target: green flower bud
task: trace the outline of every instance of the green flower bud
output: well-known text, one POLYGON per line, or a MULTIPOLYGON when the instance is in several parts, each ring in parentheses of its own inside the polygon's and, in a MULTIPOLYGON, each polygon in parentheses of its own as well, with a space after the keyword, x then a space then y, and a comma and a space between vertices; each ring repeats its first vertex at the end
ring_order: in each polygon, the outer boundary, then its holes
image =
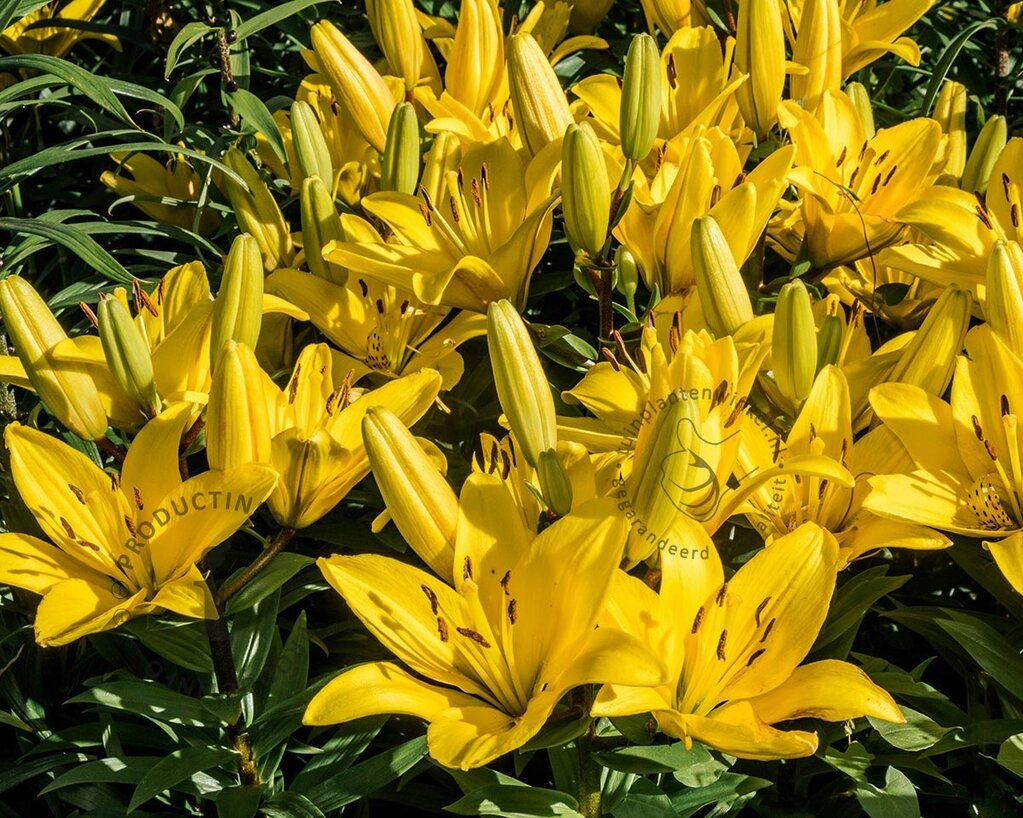
POLYGON ((339 242, 344 240, 344 234, 340 219, 333 201, 326 187, 319 177, 314 175, 303 180, 300 199, 303 246, 306 264, 311 273, 334 283, 343 285, 347 280, 347 270, 339 265, 324 259, 322 253, 329 242, 339 242))
POLYGON ((717 221, 710 214, 694 219, 691 235, 691 249, 694 275, 700 302, 707 325, 717 337, 731 334, 754 317, 749 295, 731 250, 717 221))
POLYGON ((571 511, 572 499, 572 487, 569 476, 561 459, 554 449, 549 449, 540 453, 536 468, 538 480, 543 498, 550 511, 559 516, 563 516, 571 511))
POLYGON ((487 332, 491 363, 498 397, 510 427, 528 463, 536 469, 541 453, 556 446, 556 419, 553 398, 538 356, 524 322, 510 301, 502 300, 490 303, 487 315, 487 332))
POLYGON ((210 354, 212 367, 216 366, 224 346, 229 339, 255 349, 259 335, 262 317, 262 303, 264 291, 264 274, 258 244, 250 235, 242 234, 235 239, 225 260, 223 276, 213 308, 210 354))
POLYGON ((114 380, 126 395, 141 405, 148 416, 153 417, 159 412, 160 403, 155 384, 151 353, 148 345, 126 306, 117 297, 103 297, 99 303, 97 313, 99 335, 104 355, 114 380))
POLYGON ((395 107, 388 126, 385 149, 381 158, 381 190, 393 191, 412 195, 418 184, 420 169, 420 146, 419 125, 413 105, 406 102, 395 107))
POLYGON ((617 287, 630 303, 638 290, 639 276, 638 265, 634 255, 622 244, 616 249, 615 260, 618 272, 617 287))
POLYGON ((977 138, 969 155, 962 175, 961 188, 969 192, 986 193, 991 174, 998 158, 1007 143, 1008 135, 1006 118, 999 116, 993 116, 988 119, 977 138))
POLYGON ((795 403, 802 403, 810 393, 818 366, 818 349, 817 334, 809 292, 801 280, 796 279, 782 286, 778 299, 773 327, 772 348, 773 373, 776 384, 783 395, 795 403))
POLYGON ((986 276, 986 294, 984 306, 984 316, 991 328, 1013 351, 1017 356, 1023 357, 1023 249, 1015 242, 996 241, 989 258, 986 276))
POLYGON ((333 179, 332 163, 328 146, 313 108, 306 102, 297 99, 292 105, 290 118, 292 137, 296 158, 303 177, 317 176, 330 186, 333 179))
POLYGON ((638 161, 646 157, 653 147, 660 125, 662 85, 660 56, 656 42, 649 34, 643 33, 633 37, 625 62, 621 96, 619 125, 622 151, 629 160, 638 161))
POLYGON ((509 37, 506 44, 508 79, 516 126, 529 155, 534 156, 546 145, 562 137, 573 119, 564 91, 545 53, 530 33, 518 33, 509 37))
POLYGON ((588 123, 568 126, 562 145, 562 171, 561 188, 564 219, 569 240, 575 252, 584 252, 592 258, 600 256, 607 238, 611 199, 603 153, 598 140, 588 123))

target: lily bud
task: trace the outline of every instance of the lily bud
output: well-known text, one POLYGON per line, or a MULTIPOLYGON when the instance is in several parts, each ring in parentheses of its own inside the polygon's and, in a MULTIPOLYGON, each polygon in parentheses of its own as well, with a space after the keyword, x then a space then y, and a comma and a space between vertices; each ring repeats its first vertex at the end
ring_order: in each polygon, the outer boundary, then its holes
POLYGON ((349 115, 354 126, 367 142, 376 150, 382 153, 385 147, 387 125, 394 107, 394 99, 386 83, 373 66, 349 40, 330 21, 320 21, 311 28, 311 41, 321 66, 337 99, 349 115))
POLYGON ((765 137, 777 120, 777 110, 782 98, 785 80, 785 38, 781 10, 776 0, 745 0, 740 6, 736 23, 735 66, 737 71, 747 75, 747 80, 734 94, 744 120, 760 137, 765 137))
POLYGON ((255 169, 237 148, 232 148, 223 155, 223 163, 243 179, 248 190, 225 174, 223 178, 223 184, 240 228, 255 239, 262 254, 262 264, 268 272, 287 264, 291 257, 293 250, 290 232, 277 203, 266 184, 255 169))
POLYGON ((159 413, 160 403, 156 388, 150 348, 124 303, 117 297, 101 298, 97 309, 98 331, 105 359, 115 381, 125 394, 142 406, 147 416, 152 417, 159 413))
POLYGON ((314 109, 306 101, 296 100, 291 107, 290 121, 294 148, 297 161, 303 177, 317 176, 327 184, 331 184, 333 177, 332 162, 328 146, 314 109))
POLYGON ((362 421, 362 434, 371 469, 392 520, 416 553, 440 576, 450 575, 454 558, 455 534, 458 516, 458 500, 453 490, 402 421, 389 409, 374 406, 368 409, 362 421))
POLYGON ((268 505, 276 521, 283 527, 302 529, 319 520, 330 508, 323 509, 319 492, 337 473, 337 463, 350 455, 326 429, 318 428, 307 434, 297 428, 290 428, 276 435, 271 442, 271 466, 281 475, 268 501, 268 505))
POLYGON ((572 485, 567 471, 558 453, 553 448, 540 453, 539 460, 536 468, 537 476, 543 498, 550 511, 559 517, 567 514, 571 511, 572 501, 572 485))
POLYGON ((618 289, 626 298, 630 305, 638 289, 639 277, 639 269, 634 255, 624 245, 620 245, 615 254, 615 261, 618 273, 617 284, 618 289))
POLYGON ((861 83, 851 82, 844 89, 845 94, 852 102, 859 116, 864 133, 864 137, 869 140, 875 136, 876 130, 871 100, 868 91, 861 83))
POLYGON ((50 412, 65 426, 80 438, 94 440, 105 437, 108 425, 107 417, 92 377, 84 365, 69 361, 57 361, 54 355, 55 348, 69 339, 45 302, 27 280, 13 275, 0 281, 0 308, 8 336, 34 390, 50 412))
POLYGON ((948 144, 948 152, 944 171, 935 184, 958 185, 966 165, 967 142, 965 125, 967 101, 966 88, 960 83, 947 79, 943 84, 936 101, 932 118, 938 122, 947 138, 948 144))
POLYGON ((556 419, 553 398, 538 356, 523 320, 510 301, 502 300, 490 303, 487 315, 487 332, 490 356, 498 397, 512 431, 528 463, 536 469, 541 453, 556 446, 556 419))
POLYGON ((659 128, 661 114, 662 70, 657 43, 649 34, 643 33, 633 37, 626 57, 623 78, 619 122, 622 151, 628 160, 639 161, 646 157, 653 147, 659 128))
POLYGON ((507 38, 507 65, 510 93, 513 105, 515 122, 526 150, 532 157, 548 144, 562 137, 573 119, 564 91, 546 55, 530 33, 519 33, 507 38))
POLYGON ((838 2, 834 0, 805 0, 802 6, 798 32, 793 49, 792 61, 808 69, 802 74, 793 74, 790 80, 789 98, 795 101, 801 101, 808 111, 815 111, 824 93, 830 90, 839 91, 843 77, 842 66, 842 19, 838 2))
POLYGON ((797 404, 805 400, 812 388, 818 365, 818 341, 810 296, 802 280, 796 279, 782 286, 778 299, 773 327, 772 350, 772 367, 775 381, 782 395, 797 404))
POLYGON ((268 409, 264 387, 264 374, 258 364, 254 352, 247 345, 228 340, 224 346, 213 377, 206 414, 206 442, 209 465, 215 469, 224 470, 236 466, 255 463, 268 464, 271 458, 271 433, 268 409))
POLYGON ((406 90, 410 91, 418 85, 424 57, 424 45, 422 32, 412 0, 367 0, 366 8, 371 30, 391 69, 404 80, 406 90))
POLYGON ((818 372, 828 365, 833 365, 837 363, 842 344, 844 332, 843 322, 836 314, 828 313, 822 320, 817 335, 817 341, 818 357, 816 369, 818 372))
POLYGON ((984 317, 994 332, 1019 356, 1023 359, 1023 249, 1015 242, 999 241, 994 244, 988 263, 986 277, 986 296, 984 306, 984 317))
POLYGON ((334 203, 325 185, 318 176, 310 176, 303 181, 300 198, 301 219, 304 255, 307 267, 312 273, 333 283, 343 285, 347 280, 347 269, 323 258, 323 249, 331 242, 344 241, 344 232, 334 203))
POLYGON ((995 115, 989 118, 979 134, 969 155, 962 175, 961 188, 968 192, 986 193, 991 174, 999 156, 1007 143, 1008 136, 1007 123, 1004 117, 995 115))
POLYGON ((717 221, 709 214, 696 219, 693 223, 691 234, 691 246, 693 269, 700 302, 707 325, 716 336, 722 337, 733 333, 754 317, 750 298, 730 248, 717 221))
POLYGON ((933 395, 941 395, 950 382, 957 358, 961 351, 971 315, 972 299, 971 292, 952 285, 948 286, 932 307, 913 339, 905 346, 904 351, 889 377, 889 381, 918 386, 933 395))
POLYGON ((254 349, 258 340, 262 316, 262 303, 264 291, 264 275, 256 242, 251 236, 244 234, 236 237, 225 260, 223 276, 213 307, 210 348, 211 365, 215 366, 226 343, 231 339, 254 349))
POLYGON ((569 125, 562 144, 562 167, 561 190, 563 211, 566 231, 571 245, 576 252, 584 252, 593 259, 600 256, 607 239, 611 199, 603 153, 599 142, 591 127, 586 123, 569 125))
POLYGON ((381 176, 380 185, 382 190, 398 192, 410 195, 414 194, 418 184, 420 168, 420 145, 419 124, 412 104, 405 102, 395 107, 388 125, 386 144, 381 160, 381 176))

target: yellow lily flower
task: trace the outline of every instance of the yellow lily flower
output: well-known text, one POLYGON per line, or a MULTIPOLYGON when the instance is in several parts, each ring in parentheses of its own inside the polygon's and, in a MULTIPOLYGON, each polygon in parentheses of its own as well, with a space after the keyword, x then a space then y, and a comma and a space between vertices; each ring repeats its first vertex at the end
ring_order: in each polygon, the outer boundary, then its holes
POLYGON ((874 514, 979 538, 993 538, 987 545, 1010 582, 1023 594, 1023 500, 1023 450, 1017 428, 1017 407, 1023 406, 1023 363, 987 324, 971 330, 966 341, 967 356, 958 358, 950 404, 918 388, 900 384, 884 384, 871 391, 872 409, 904 447, 913 464, 912 469, 901 473, 879 474, 869 479, 871 490, 863 506, 874 514))
MULTIPOLYGON (((656 593, 640 580, 623 573, 617 574, 609 610, 608 622, 645 641, 665 661, 672 679, 667 685, 643 688, 610 684, 599 691, 592 714, 610 717, 652 713, 662 731, 691 745, 694 739, 725 753, 743 758, 763 760, 808 756, 816 752, 818 740, 814 731, 778 729, 777 723, 808 717, 837 722, 868 716, 895 723, 906 721, 894 700, 859 668, 847 662, 827 660, 801 665, 823 625, 835 584, 839 548, 833 536, 816 525, 807 523, 756 554, 725 583, 720 563, 714 556, 708 568, 696 573, 685 559, 663 559, 660 593, 656 593)), ((686 540, 693 548, 714 550, 707 535, 698 526, 689 526, 686 540)))
POLYGON ((25 503, 54 545, 29 535, 13 533, 0 534, 0 581, 43 595, 35 620, 36 641, 43 646, 64 645, 86 635, 112 629, 137 616, 166 611, 201 620, 219 615, 196 563, 213 547, 231 536, 269 495, 276 478, 269 468, 253 465, 203 473, 182 481, 178 467, 179 443, 192 415, 189 406, 181 403, 149 422, 132 442, 120 475, 105 473, 87 457, 61 441, 32 428, 12 423, 5 432, 14 481, 25 503))
MULTIPOLYGON (((244 384, 249 392, 261 381, 264 397, 263 403, 253 397, 217 400, 219 423, 207 433, 232 439, 231 427, 239 425, 258 431, 263 423, 249 416, 262 405, 267 406, 270 464, 281 477, 269 501, 270 510, 283 527, 303 529, 325 516, 370 470, 361 430, 362 419, 368 409, 375 406, 389 407, 406 425, 415 422, 428 410, 442 385, 439 373, 425 368, 373 390, 352 388, 350 375, 334 380, 331 351, 324 343, 304 347, 286 387, 282 389, 256 367, 252 356, 239 355, 235 363, 245 376, 231 376, 232 383, 225 382, 223 388, 234 389, 233 384, 244 384), (233 409, 236 417, 221 414, 233 409)), ((213 447, 232 463, 244 462, 244 457, 266 450, 265 440, 253 441, 244 436, 236 450, 229 449, 226 440, 218 440, 213 447)))
POLYGON ((666 37, 670 37, 677 31, 685 28, 705 26, 709 25, 710 21, 706 13, 705 4, 697 0, 640 0, 650 29, 657 27, 666 37))
POLYGON ((945 165, 945 139, 936 121, 919 117, 879 131, 867 140, 862 121, 853 102, 843 93, 825 92, 815 115, 791 102, 783 102, 779 109, 781 126, 788 130, 796 149, 795 167, 789 179, 801 191, 800 214, 810 261, 815 268, 822 269, 864 258, 897 241, 904 229, 901 209, 925 195, 945 165))
POLYGON ((788 0, 787 4, 793 30, 790 36, 796 40, 803 27, 803 17, 809 4, 831 7, 824 12, 830 16, 838 16, 841 63, 841 77, 842 81, 889 52, 914 66, 919 65, 921 58, 919 46, 911 38, 901 36, 935 4, 933 0, 811 0, 788 0))
POLYGON ((427 736, 431 757, 444 766, 463 769, 478 767, 520 747, 539 732, 561 698, 573 687, 630 678, 629 684, 648 685, 664 683, 662 664, 636 639, 610 627, 594 627, 606 603, 620 556, 626 527, 609 501, 596 501, 533 536, 508 526, 510 510, 502 488, 489 478, 478 475, 469 479, 461 494, 454 563, 450 575, 440 579, 397 560, 375 555, 324 558, 317 561, 327 580, 340 593, 368 630, 418 676, 391 662, 374 662, 350 669, 328 683, 311 701, 303 718, 307 725, 334 724, 369 715, 401 713, 429 721, 427 736))
POLYGON ((267 278, 267 288, 307 313, 311 322, 340 350, 333 353, 334 366, 340 371, 351 370, 353 384, 372 373, 394 378, 427 368, 435 370, 441 374, 445 391, 458 383, 464 370, 464 363, 456 348, 465 341, 486 333, 485 317, 477 313, 462 312, 444 324, 451 310, 423 304, 411 293, 368 277, 352 277, 343 285, 332 283, 312 274, 290 269, 280 269, 267 278))
POLYGON ((719 128, 699 129, 670 142, 664 160, 650 182, 637 171, 632 203, 615 229, 614 234, 635 256, 648 287, 657 288, 662 296, 683 293, 693 287, 695 279, 691 249, 692 224, 698 216, 712 215, 723 230, 736 265, 741 266, 751 253, 774 211, 787 183, 786 178, 792 165, 794 150, 790 147, 781 148, 766 158, 747 174, 743 173, 743 160, 731 139, 719 128))
POLYGON ((1000 240, 1023 244, 1023 138, 1015 137, 1008 141, 995 162, 988 181, 986 195, 950 187, 935 187, 928 196, 900 209, 896 218, 923 234, 931 242, 926 244, 909 244, 888 249, 879 257, 882 263, 919 276, 942 287, 954 283, 971 290, 980 302, 984 300, 984 282, 988 261, 996 242, 1000 240))
POLYGON ((867 312, 876 314, 887 323, 904 330, 915 328, 922 321, 930 307, 940 294, 943 288, 909 273, 881 263, 876 259, 861 259, 848 266, 840 266, 832 269, 822 280, 829 292, 839 297, 842 303, 849 307, 858 302, 867 312), (895 304, 887 303, 886 293, 890 291, 901 291, 901 297, 895 304))
MULTIPOLYGON (((679 28, 670 38, 661 53, 661 113, 657 134, 661 140, 670 140, 691 129, 718 127, 733 136, 742 124, 734 93, 743 83, 743 78, 729 79, 733 48, 730 40, 723 51, 715 30, 709 27, 688 28, 679 28)), ((603 141, 613 145, 620 145, 620 113, 622 90, 614 76, 606 74, 595 74, 583 78, 570 89, 583 102, 594 121, 593 126, 603 141)))
POLYGON ((215 210, 204 207, 196 225, 196 207, 203 185, 203 180, 183 155, 173 156, 164 164, 145 154, 112 153, 111 158, 119 164, 116 172, 104 171, 100 178, 101 182, 121 197, 132 197, 131 203, 148 216, 161 223, 188 229, 195 229, 202 236, 213 234, 220 222, 220 216, 215 210), (126 176, 121 173, 126 171, 131 177, 126 176))
POLYGON ((507 297, 520 308, 525 302, 531 273, 546 250, 551 230, 555 196, 534 203, 527 185, 527 169, 510 143, 506 139, 467 148, 456 169, 444 170, 442 197, 436 200, 423 183, 418 196, 389 192, 373 193, 362 200, 363 209, 387 225, 395 241, 344 241, 325 249, 325 258, 352 271, 415 294, 421 302, 482 312, 491 301, 507 297))
POLYGON ((746 0, 738 11, 735 50, 735 70, 747 76, 746 82, 736 90, 736 99, 745 120, 758 135, 764 138, 777 120, 777 107, 781 102, 784 89, 786 56, 783 23, 783 8, 777 0, 746 0))
POLYGON ((59 21, 63 20, 85 22, 92 20, 105 4, 105 0, 72 0, 66 3, 48 3, 10 25, 0 33, 0 48, 10 54, 45 54, 56 57, 63 57, 79 42, 85 40, 98 40, 121 52, 121 45, 115 35, 56 25, 50 26, 28 27, 49 20, 59 21))
POLYGON ((758 488, 748 499, 743 510, 748 520, 769 543, 808 522, 815 523, 835 535, 838 543, 840 569, 867 553, 883 548, 939 549, 952 545, 950 539, 923 525, 881 518, 863 508, 863 501, 869 489, 866 478, 879 473, 896 473, 913 468, 912 464, 890 430, 882 425, 854 441, 849 386, 841 369, 828 365, 818 374, 812 388, 786 439, 769 427, 752 424, 743 426, 737 472, 749 475, 770 468, 794 455, 828 456, 846 468, 857 482, 853 488, 815 477, 779 476, 758 488))

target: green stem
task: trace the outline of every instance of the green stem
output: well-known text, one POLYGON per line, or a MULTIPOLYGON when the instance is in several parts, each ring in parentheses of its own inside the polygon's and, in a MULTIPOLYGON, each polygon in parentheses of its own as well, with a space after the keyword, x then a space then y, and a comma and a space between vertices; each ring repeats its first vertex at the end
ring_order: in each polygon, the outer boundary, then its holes
POLYGON ((281 529, 264 550, 241 574, 224 586, 218 597, 218 606, 223 607, 227 601, 240 591, 253 579, 280 553, 295 534, 295 529, 286 527, 281 529))
MULTIPOLYGON (((206 632, 219 693, 232 693, 238 690, 237 673, 222 605, 218 607, 218 618, 206 620, 206 632)), ((239 770, 242 785, 257 785, 262 783, 258 770, 252 745, 243 717, 240 714, 236 721, 228 725, 225 729, 233 747, 239 755, 239 770)), ((212 579, 207 579, 212 595, 217 598, 212 579)))
MULTIPOLYGON (((577 783, 579 811, 585 818, 601 818, 601 776, 600 767, 593 758, 596 738, 592 721, 587 731, 576 740, 579 771, 577 783)), ((585 713, 590 711, 592 704, 592 689, 587 686, 573 690, 574 697, 585 713)))

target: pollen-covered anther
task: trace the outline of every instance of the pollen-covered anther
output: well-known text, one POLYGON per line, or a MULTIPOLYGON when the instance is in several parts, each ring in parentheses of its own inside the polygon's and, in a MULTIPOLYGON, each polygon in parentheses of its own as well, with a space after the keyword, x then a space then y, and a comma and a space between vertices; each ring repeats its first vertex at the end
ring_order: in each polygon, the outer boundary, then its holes
POLYGON ((144 510, 144 504, 143 500, 142 495, 138 487, 133 487, 133 498, 136 506, 139 511, 144 510))
POLYGON ((77 540, 77 537, 73 528, 69 522, 64 517, 60 517, 59 521, 68 537, 73 540, 77 540))
POLYGON ((429 601, 431 608, 431 613, 436 616, 438 612, 439 606, 438 599, 435 592, 430 587, 425 584, 421 584, 421 589, 429 601))
POLYGON ((489 642, 478 632, 470 628, 462 627, 455 628, 459 634, 467 638, 485 648, 490 648, 491 646, 489 642))
POLYGON ((449 633, 447 624, 443 617, 437 616, 437 622, 438 634, 441 641, 446 643, 449 639, 449 633))
POLYGON ((69 489, 74 495, 80 504, 86 504, 84 494, 81 489, 69 483, 68 486, 69 489))
POLYGON ((705 615, 705 608, 701 605, 696 614, 691 629, 691 634, 696 635, 705 615))
POLYGON ((725 649, 727 637, 727 629, 721 631, 716 650, 716 655, 719 660, 724 661, 726 660, 725 649))
POLYGON ((509 602, 507 608, 508 616, 510 624, 514 625, 516 623, 517 615, 517 600, 513 598, 509 602))
POLYGON ((728 582, 723 583, 716 596, 715 601, 718 606, 721 607, 724 605, 726 598, 728 582))
POLYGON ((463 580, 473 580, 473 568, 471 559, 469 556, 465 556, 463 564, 463 580))
POLYGON ((511 578, 511 570, 508 570, 503 576, 500 581, 500 584, 506 596, 510 595, 509 587, 511 578))

